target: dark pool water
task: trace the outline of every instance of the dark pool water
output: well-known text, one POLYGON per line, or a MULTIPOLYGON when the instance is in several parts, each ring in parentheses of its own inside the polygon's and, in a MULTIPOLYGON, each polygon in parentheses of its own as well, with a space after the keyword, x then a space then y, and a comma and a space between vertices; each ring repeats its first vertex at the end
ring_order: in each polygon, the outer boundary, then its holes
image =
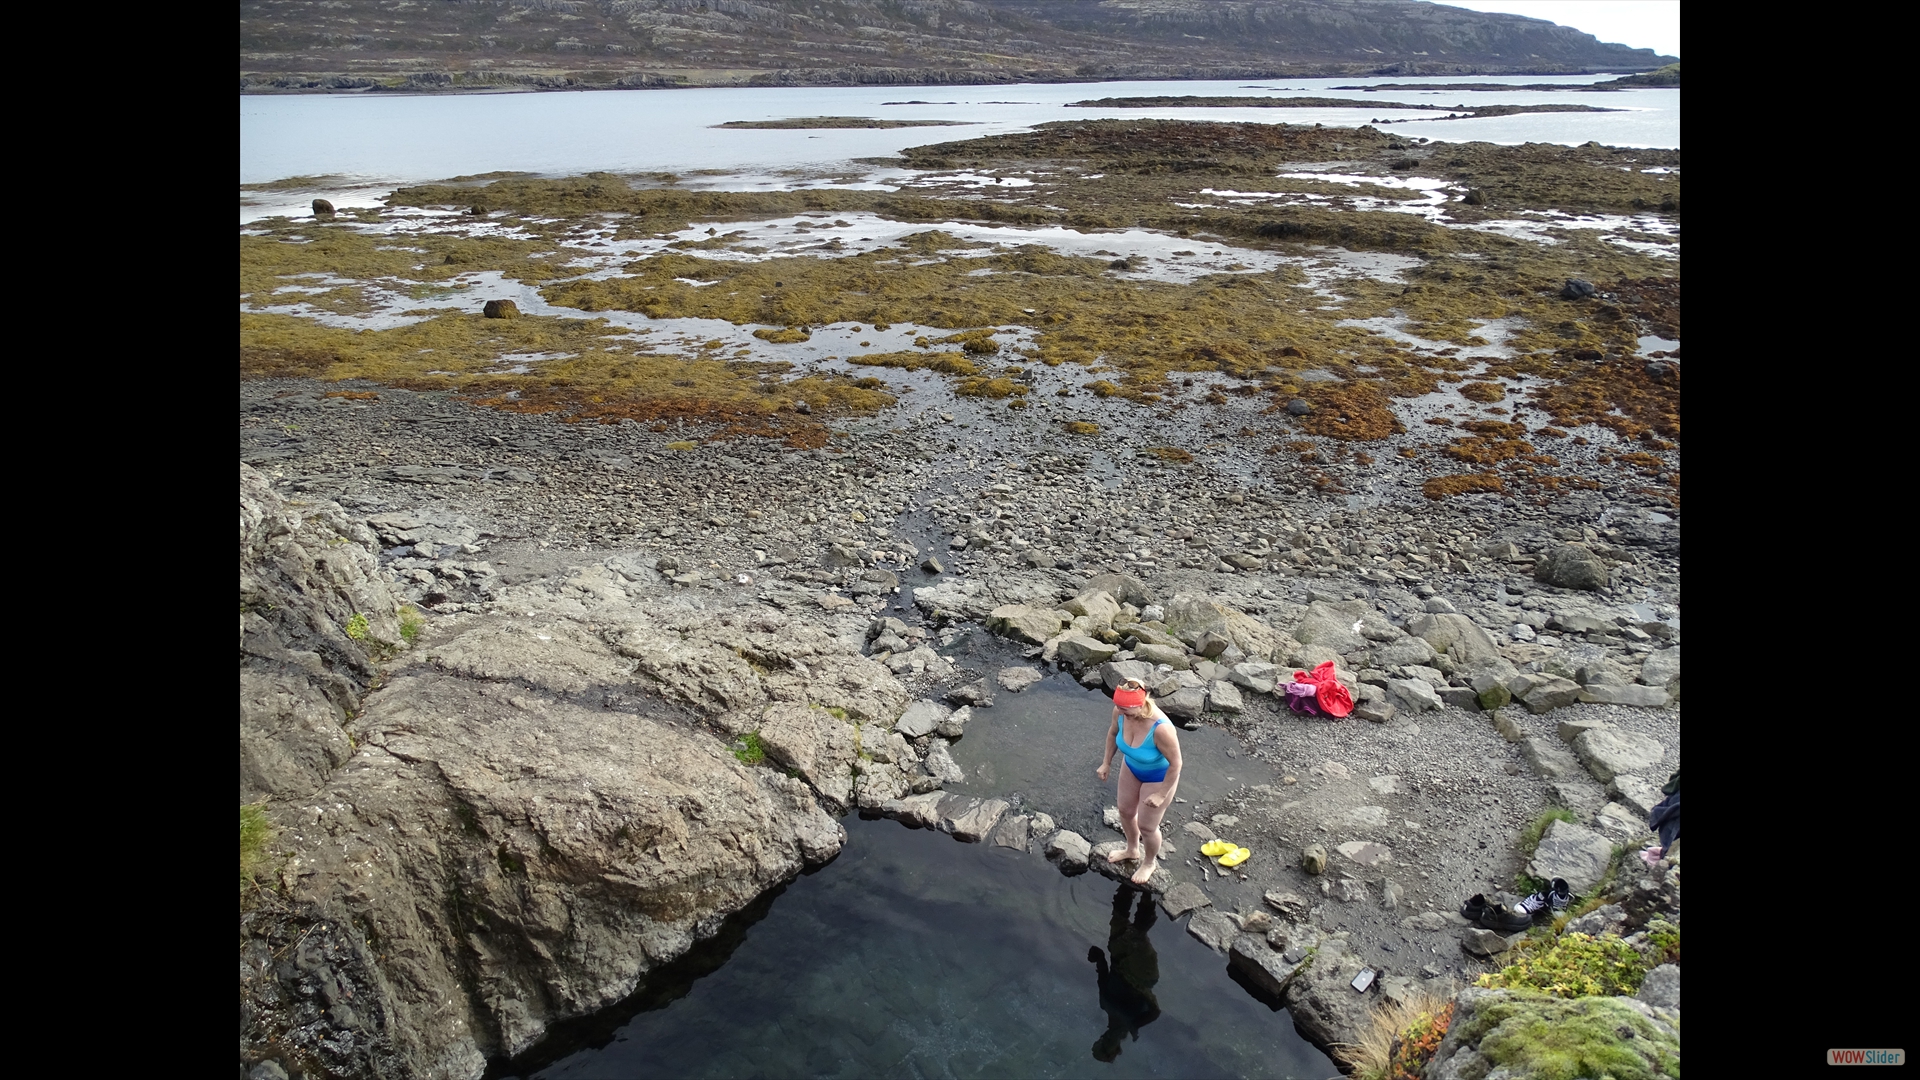
POLYGON ((1051 864, 1021 851, 957 843, 944 835, 848 817, 849 841, 840 857, 734 918, 720 937, 653 978, 628 1003, 567 1029, 497 1076, 559 1078, 732 1077, 1327 1077, 1338 1075, 1330 1060, 1298 1036, 1287 1014, 1257 1000, 1229 977, 1225 958, 1197 942, 1140 894, 1097 875, 1064 878, 1051 864))

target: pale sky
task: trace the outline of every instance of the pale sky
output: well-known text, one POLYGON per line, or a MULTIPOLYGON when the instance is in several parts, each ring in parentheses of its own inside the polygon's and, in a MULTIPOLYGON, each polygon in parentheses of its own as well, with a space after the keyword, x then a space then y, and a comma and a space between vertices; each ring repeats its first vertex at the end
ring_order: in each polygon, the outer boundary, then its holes
POLYGON ((1680 0, 1439 0, 1449 6, 1478 11, 1512 14, 1546 20, 1592 34, 1602 42, 1623 44, 1635 48, 1652 48, 1656 53, 1678 57, 1680 53, 1680 0))

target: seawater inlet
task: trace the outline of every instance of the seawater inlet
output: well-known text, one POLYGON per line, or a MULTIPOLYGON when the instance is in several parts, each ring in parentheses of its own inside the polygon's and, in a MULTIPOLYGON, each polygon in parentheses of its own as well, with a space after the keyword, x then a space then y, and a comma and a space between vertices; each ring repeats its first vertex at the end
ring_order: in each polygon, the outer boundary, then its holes
POLYGON ((1285 1012, 1272 1010, 1229 978, 1226 959, 1190 936, 1145 894, 1092 873, 1069 879, 1036 855, 848 816, 848 841, 839 858, 762 899, 684 960, 652 974, 633 997, 599 1016, 562 1027, 522 1059, 490 1073, 505 1078, 664 1077, 1329 1077, 1338 1073, 1330 1059, 1299 1037, 1285 1012))

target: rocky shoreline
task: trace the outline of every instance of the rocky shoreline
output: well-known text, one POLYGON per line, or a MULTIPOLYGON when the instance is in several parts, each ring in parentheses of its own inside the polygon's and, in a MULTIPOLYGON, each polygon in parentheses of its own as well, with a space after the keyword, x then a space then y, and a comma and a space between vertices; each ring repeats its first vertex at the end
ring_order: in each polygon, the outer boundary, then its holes
MULTIPOLYGON (((1617 489, 1572 491, 1544 506, 1507 498, 1400 502, 1281 487, 1227 467, 1078 447, 1047 420, 937 395, 843 427, 817 451, 748 438, 703 443, 701 425, 581 424, 373 384, 259 378, 242 382, 242 803, 263 805, 274 827, 268 870, 242 898, 243 1075, 469 1076, 534 1044, 552 1023, 612 1004, 763 891, 840 850, 838 815, 859 810, 1100 870, 1115 835, 1085 809, 1089 777, 1062 777, 1059 790, 987 791, 964 775, 967 719, 1046 677, 1105 687, 1127 673, 1149 675, 1171 714, 1230 736, 1247 769, 1219 795, 1171 814, 1162 901, 1323 1047, 1352 1041, 1376 1001, 1494 971, 1501 952, 1454 913, 1461 899, 1529 877, 1566 877, 1596 902, 1659 894, 1608 925, 1631 930, 1677 914, 1677 868, 1642 874, 1630 857, 1661 780, 1678 765, 1678 511, 1666 501, 1617 489), (1362 709, 1346 722, 1293 716, 1271 693, 1295 668, 1335 661, 1362 709), (1193 850, 1215 831, 1255 851, 1246 867, 1226 872, 1193 850), (1550 804, 1572 811, 1524 855, 1514 839, 1550 804), (1387 977, 1365 996, 1336 985, 1365 964, 1387 977)), ((1173 414, 1141 429, 1152 442, 1184 422, 1173 414)))

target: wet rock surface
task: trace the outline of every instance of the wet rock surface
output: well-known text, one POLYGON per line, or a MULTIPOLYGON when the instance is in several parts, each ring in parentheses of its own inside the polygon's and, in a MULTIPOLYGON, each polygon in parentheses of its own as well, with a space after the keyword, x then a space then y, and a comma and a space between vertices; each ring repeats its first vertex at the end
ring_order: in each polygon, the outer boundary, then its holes
POLYGON ((1039 439, 1013 453, 950 437, 947 426, 862 427, 822 454, 741 440, 677 452, 639 425, 571 425, 383 387, 374 402, 323 398, 329 384, 263 379, 242 384, 242 421, 298 418, 302 438, 242 469, 242 800, 265 801, 277 838, 247 942, 328 925, 372 1001, 336 1015, 311 976, 251 975, 250 1062, 274 1038, 357 1047, 351 1072, 467 1075, 530 1044, 553 1022, 609 1005, 760 892, 839 850, 837 815, 855 807, 1087 869, 1111 795, 1092 776, 1109 708, 1101 692, 1133 673, 1179 709, 1196 762, 1162 828, 1175 848, 1154 884, 1204 920, 1196 932, 1287 1005, 1314 1040, 1344 1041, 1357 1019, 1331 979, 1338 969, 1460 981, 1490 968, 1459 946, 1461 899, 1509 886, 1526 867, 1515 838, 1549 804, 1571 805, 1603 841, 1626 832, 1679 759, 1677 560, 1641 544, 1633 589, 1547 586, 1515 559, 1570 542, 1624 543, 1623 520, 1656 539, 1678 534, 1643 507, 1575 496, 1551 507, 1358 506, 1271 496, 1224 473, 1097 460, 1039 439), (1332 659, 1358 700, 1393 708, 1377 722, 1295 714, 1274 691, 1318 660, 1332 659), (981 772, 1017 709, 1039 709, 1019 738, 1061 768, 1017 782, 981 772), (1341 934, 1318 984, 1295 979, 1299 942, 1341 934), (1239 868, 1200 855, 1198 828, 1251 849, 1239 868), (1012 541, 1043 541, 1075 568, 1037 568, 1012 541), (1217 557, 1265 543, 1274 556, 1245 571, 1217 557), (1249 538, 1207 548, 1166 535, 1192 528, 1196 537, 1249 538), (1270 931, 1246 932, 1245 912, 1278 913, 1270 931), (973 532, 987 540, 948 555, 947 537, 973 532), (1622 685, 1666 694, 1658 705, 1620 696, 1622 685), (943 572, 920 569, 937 546, 943 572))

